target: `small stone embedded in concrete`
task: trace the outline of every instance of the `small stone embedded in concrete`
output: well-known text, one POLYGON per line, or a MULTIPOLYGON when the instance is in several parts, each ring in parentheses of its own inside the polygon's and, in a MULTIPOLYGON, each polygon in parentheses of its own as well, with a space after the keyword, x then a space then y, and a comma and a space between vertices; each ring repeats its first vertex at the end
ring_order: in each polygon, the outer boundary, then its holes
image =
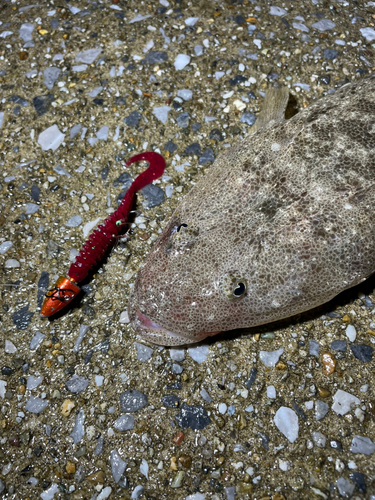
POLYGON ((150 347, 146 346, 146 345, 135 342, 135 344, 137 351, 137 357, 138 361, 145 362, 152 358, 153 353, 153 349, 150 347))
POLYGON ((18 260, 14 259, 7 259, 4 264, 4 268, 7 269, 11 269, 20 267, 20 263, 18 260))
POLYGON ((79 443, 82 439, 84 437, 85 431, 84 422, 85 418, 84 411, 83 409, 80 409, 76 417, 75 422, 72 433, 70 435, 72 438, 75 444, 79 443))
POLYGON ((128 462, 123 460, 117 450, 112 450, 110 454, 110 461, 112 474, 115 482, 118 484, 126 469, 127 463, 128 462))
POLYGON ((53 167, 53 170, 60 175, 69 177, 70 178, 73 176, 59 164, 57 164, 57 165, 53 167))
POLYGON ((250 389, 254 383, 256 379, 257 375, 258 372, 256 368, 252 368, 250 371, 249 377, 246 382, 245 384, 248 390, 250 390, 250 389))
POLYGON ((326 441, 326 436, 324 436, 321 432, 315 431, 312 432, 312 437, 314 444, 318 447, 325 447, 326 441))
POLYGON ((185 350, 183 349, 174 348, 170 348, 170 356, 172 360, 179 362, 183 361, 185 358, 185 350))
POLYGON ((124 431, 131 430, 133 429, 135 424, 134 417, 131 415, 121 415, 120 417, 116 419, 113 425, 113 427, 117 430, 122 432, 124 431))
POLYGON ((33 100, 33 104, 38 115, 42 116, 48 112, 52 103, 53 101, 54 103, 55 97, 51 94, 46 94, 48 95, 43 95, 34 97, 33 100))
POLYGON ((188 352, 191 358, 198 363, 202 363, 206 361, 209 354, 209 346, 207 345, 200 345, 200 346, 188 348, 188 352))
POLYGON ((193 430, 199 430, 204 428, 212 422, 208 415, 204 407, 200 405, 198 406, 191 406, 185 403, 183 403, 181 407, 180 413, 175 416, 175 418, 179 426, 185 429, 189 427, 193 430))
POLYGON ((280 7, 274 6, 270 6, 270 15, 278 16, 281 17, 287 14, 287 11, 284 9, 280 7))
POLYGON ((76 124, 78 125, 74 125, 70 130, 70 139, 72 139, 78 135, 82 128, 82 125, 80 124, 76 124))
POLYGON ((29 346, 30 350, 36 350, 40 345, 45 337, 46 336, 39 331, 38 330, 32 339, 31 338, 30 344, 29 346))
POLYGON ((319 353, 319 344, 318 342, 314 340, 310 340, 309 343, 309 353, 310 355, 318 357, 319 353))
POLYGON ((271 399, 275 399, 276 397, 276 391, 275 386, 271 385, 267 387, 267 397, 271 399))
POLYGON ((10 354, 14 354, 17 350, 16 346, 11 341, 7 340, 5 340, 5 344, 4 349, 5 353, 10 354))
POLYGON ((315 403, 315 418, 316 420, 320 420, 324 418, 328 412, 329 410, 329 405, 323 401, 317 400, 315 403))
POLYGON ((193 92, 189 89, 181 89, 177 91, 177 96, 182 98, 184 101, 188 101, 192 99, 193 95, 193 92))
POLYGON ((66 382, 66 385, 69 391, 73 393, 78 393, 82 392, 86 389, 89 384, 89 380, 82 376, 79 376, 75 374, 66 382))
POLYGON ((259 359, 262 361, 265 366, 270 367, 275 367, 275 366, 279 360, 285 349, 281 348, 280 349, 273 351, 260 351, 259 355, 259 359))
POLYGON ((331 343, 331 349, 338 351, 345 352, 347 347, 347 341, 343 340, 336 340, 331 343))
POLYGON ((137 111, 133 111, 131 114, 124 118, 124 122, 127 126, 135 128, 138 127, 140 121, 142 117, 142 115, 137 111))
POLYGON ((30 396, 30 397, 25 406, 26 411, 30 411, 29 412, 38 414, 42 412, 47 406, 48 405, 48 401, 47 400, 36 397, 30 396))
MULTIPOLYGON (((174 143, 172 141, 168 141, 164 146, 164 149, 169 152, 172 153, 174 153, 178 148, 178 146, 174 143)), ((170 107, 169 109, 171 109, 170 107)))
POLYGON ((211 397, 205 388, 202 388, 200 392, 201 397, 206 401, 206 402, 211 403, 212 399, 211 397))
POLYGON ((143 458, 142 457, 142 461, 140 467, 140 472, 145 476, 148 481, 149 478, 149 466, 147 461, 143 458))
POLYGON ((81 324, 79 329, 79 333, 76 340, 73 348, 74 352, 78 352, 82 341, 90 327, 89 325, 85 325, 81 324))
POLYGON ((352 410, 352 405, 359 405, 360 401, 357 397, 343 390, 339 389, 333 396, 333 401, 332 410, 336 413, 340 415, 344 415, 352 410))
POLYGON ((137 485, 134 489, 131 495, 131 499, 134 500, 138 500, 143 496, 144 492, 144 487, 141 485, 137 485))
POLYGON ((9 250, 13 245, 14 244, 10 241, 6 241, 1 244, 0 245, 0 254, 3 254, 9 250))
POLYGON ((298 438, 299 427, 298 418, 295 412, 291 409, 287 407, 282 407, 277 410, 274 418, 274 422, 276 426, 283 435, 292 443, 298 438))
POLYGON ((354 472, 349 475, 349 476, 355 485, 359 493, 363 493, 365 494, 367 490, 364 473, 363 474, 359 472, 354 472))
POLYGON ((96 48, 98 49, 93 48, 95 49, 89 49, 85 51, 81 52, 78 53, 75 59, 76 62, 80 62, 86 64, 92 64, 95 60, 101 53, 103 49, 96 48))
POLYGON ((331 49, 325 49, 323 53, 324 58, 330 60, 336 59, 338 57, 339 53, 337 50, 331 49))
POLYGON ((353 495, 355 487, 353 483, 347 479, 343 477, 339 477, 341 478, 337 479, 336 484, 338 491, 340 495, 341 496, 345 498, 349 498, 353 495))
POLYGON ((135 412, 140 410, 148 404, 147 396, 137 390, 127 390, 120 395, 120 402, 122 411, 125 413, 135 412))
POLYGON ((178 54, 174 62, 175 69, 178 70, 182 70, 190 63, 191 57, 185 54, 178 54))
POLYGON ((109 486, 105 487, 104 487, 96 498, 96 500, 105 500, 110 496, 112 492, 112 488, 109 486))
POLYGON ((168 56, 166 52, 160 51, 149 51, 143 60, 143 62, 149 64, 153 64, 162 63, 168 60, 168 56))
POLYGON ((30 375, 27 380, 27 384, 26 387, 28 390, 32 390, 38 387, 43 381, 43 376, 37 376, 30 375))
POLYGON ((241 117, 240 120, 241 122, 246 124, 250 126, 253 126, 256 121, 257 117, 253 113, 249 112, 244 112, 241 117))
POLYGON ((199 143, 193 143, 185 148, 184 153, 184 155, 194 155, 198 156, 201 155, 201 145, 200 147, 199 143))
POLYGON ((177 116, 176 121, 178 126, 182 128, 187 128, 189 125, 190 117, 189 113, 185 112, 177 116))
POLYGON ((61 72, 60 68, 54 67, 50 67, 45 69, 43 73, 44 77, 44 83, 46 87, 50 90, 52 89, 61 72))
POLYGON ((130 323, 130 319, 127 310, 120 312, 119 324, 126 324, 130 323))
POLYGON ((25 42, 32 42, 32 33, 34 29, 34 25, 30 23, 26 23, 22 24, 19 30, 19 37, 25 42))
POLYGON ((365 363, 371 362, 373 357, 373 349, 370 345, 362 344, 351 344, 350 348, 355 358, 365 363))
POLYGON ((39 210, 40 206, 34 203, 29 203, 31 202, 27 203, 26 204, 26 209, 25 214, 28 215, 32 215, 36 213, 39 210))
POLYGON ((27 304, 27 305, 18 310, 14 312, 12 318, 15 325, 19 330, 23 330, 27 328, 34 314, 34 313, 29 311, 29 304, 27 304))
POLYGON ((353 453, 359 453, 367 455, 370 455, 375 452, 375 443, 371 441, 371 439, 367 437, 356 435, 358 436, 354 436, 351 445, 350 451, 353 453))
POLYGON ((205 150, 202 155, 198 160, 199 165, 204 165, 210 162, 214 162, 214 158, 215 159, 213 150, 210 148, 209 148, 205 150))
POLYGON ((144 187, 141 191, 146 200, 144 203, 144 207, 148 209, 159 205, 165 201, 165 193, 160 187, 153 184, 148 184, 148 185, 144 187))
POLYGON ((176 408, 178 407, 180 402, 180 398, 178 396, 174 395, 167 395, 162 397, 162 404, 167 407, 170 408, 176 408))
POLYGON ((319 21, 313 24, 312 23, 312 27, 318 30, 323 32, 326 31, 333 29, 336 25, 333 21, 325 19, 323 19, 319 21))
POLYGON ((82 217, 80 215, 76 215, 72 217, 64 224, 68 227, 77 227, 81 225, 83 220, 82 221, 82 217))
POLYGON ((350 324, 349 324, 346 329, 346 334, 350 342, 354 342, 356 339, 356 330, 354 326, 350 324))
POLYGON ((373 28, 367 27, 365 28, 360 28, 360 31, 363 37, 365 37, 368 42, 375 40, 375 29, 373 28))
POLYGON ((44 152, 50 149, 54 151, 63 143, 65 136, 59 129, 56 124, 46 129, 40 134, 38 138, 38 142, 44 152))
POLYGON ((59 492, 59 487, 56 483, 52 483, 52 485, 50 486, 40 494, 41 499, 44 500, 51 500, 54 498, 55 494, 59 492))

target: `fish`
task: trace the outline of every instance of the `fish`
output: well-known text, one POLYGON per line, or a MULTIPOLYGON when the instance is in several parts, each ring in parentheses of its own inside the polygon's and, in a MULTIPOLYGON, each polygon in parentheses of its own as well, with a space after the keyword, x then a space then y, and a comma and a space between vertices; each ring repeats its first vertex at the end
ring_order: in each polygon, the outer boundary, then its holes
POLYGON ((219 156, 207 174, 201 178, 180 203, 139 270, 128 301, 128 313, 136 332, 143 339, 160 345, 173 346, 194 343, 220 332, 253 327, 290 317, 326 303, 341 292, 362 282, 375 271, 375 76, 340 87, 286 120, 288 89, 272 89, 268 92, 254 132, 219 156))

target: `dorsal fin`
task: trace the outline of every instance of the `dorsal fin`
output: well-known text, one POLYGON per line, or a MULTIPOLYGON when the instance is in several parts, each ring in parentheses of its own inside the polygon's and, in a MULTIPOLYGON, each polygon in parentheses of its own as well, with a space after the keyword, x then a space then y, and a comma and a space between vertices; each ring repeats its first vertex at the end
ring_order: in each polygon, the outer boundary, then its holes
POLYGON ((289 89, 286 87, 277 88, 271 87, 267 91, 262 109, 253 127, 251 128, 250 133, 253 133, 257 131, 267 125, 271 122, 282 121, 285 119, 285 112, 288 104, 289 98, 289 89))

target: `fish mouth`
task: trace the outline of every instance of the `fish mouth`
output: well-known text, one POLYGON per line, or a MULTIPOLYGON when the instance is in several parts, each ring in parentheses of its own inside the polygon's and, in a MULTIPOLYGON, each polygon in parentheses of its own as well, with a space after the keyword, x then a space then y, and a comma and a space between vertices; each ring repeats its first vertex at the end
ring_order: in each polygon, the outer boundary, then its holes
POLYGON ((182 345, 196 343, 207 337, 219 333, 219 331, 207 333, 204 332, 196 334, 189 334, 185 335, 172 332, 161 326, 145 315, 138 310, 137 309, 134 324, 136 331, 142 338, 148 341, 159 345, 170 346, 182 345))

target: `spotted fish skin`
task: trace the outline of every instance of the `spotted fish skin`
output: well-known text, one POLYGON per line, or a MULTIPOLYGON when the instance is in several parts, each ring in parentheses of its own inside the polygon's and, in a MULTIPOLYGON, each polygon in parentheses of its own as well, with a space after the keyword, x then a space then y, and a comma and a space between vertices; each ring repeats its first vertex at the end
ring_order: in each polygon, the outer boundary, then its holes
POLYGON ((167 345, 192 343, 216 332, 255 326, 288 317, 327 302, 342 291, 363 281, 375 271, 375 78, 373 77, 343 87, 319 100, 287 121, 273 121, 221 155, 206 175, 196 184, 179 205, 139 271, 129 302, 129 315, 139 335, 152 342, 167 345), (241 290, 240 283, 246 288, 242 296, 236 296, 241 290))

